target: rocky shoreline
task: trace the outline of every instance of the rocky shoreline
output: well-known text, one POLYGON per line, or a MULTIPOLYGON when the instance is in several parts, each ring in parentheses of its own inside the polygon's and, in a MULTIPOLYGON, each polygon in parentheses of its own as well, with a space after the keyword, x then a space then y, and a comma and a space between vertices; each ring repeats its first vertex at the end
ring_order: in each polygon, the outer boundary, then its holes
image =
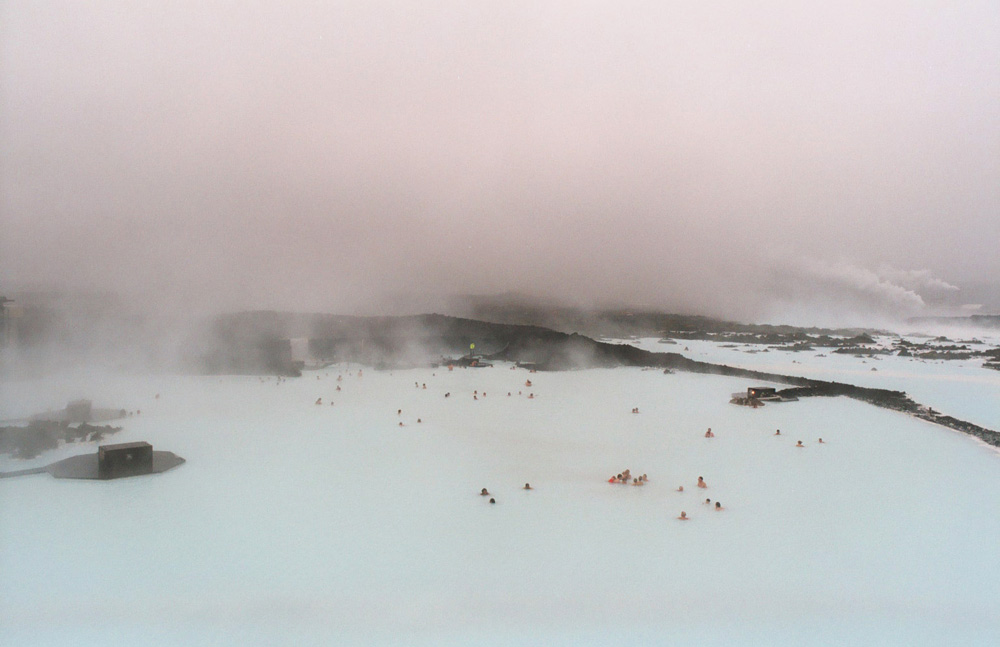
MULTIPOLYGON (((254 312, 226 316, 223 327, 235 339, 247 341, 251 360, 248 365, 283 374, 291 357, 275 364, 259 363, 259 340, 305 337, 316 360, 339 362, 354 362, 380 369, 462 361, 468 355, 471 342, 476 344, 477 354, 484 359, 529 364, 539 371, 629 366, 729 376, 792 385, 795 397, 842 395, 914 416, 973 436, 1000 448, 1000 433, 938 412, 909 398, 905 392, 871 388, 696 361, 674 352, 653 353, 627 344, 602 342, 581 334, 563 332, 535 325, 492 322, 434 314, 397 317, 353 317, 332 315, 254 312)), ((746 343, 752 338, 763 344, 788 343, 802 348, 808 345, 836 347, 852 354, 875 354, 874 339, 865 331, 836 331, 756 326, 726 332, 721 322, 713 322, 706 331, 690 329, 671 336, 693 339, 736 340, 746 343)), ((896 351, 918 357, 923 353, 969 354, 969 350, 940 337, 925 344, 898 343, 896 351)), ((1000 357, 1000 349, 974 352, 995 363, 1000 357)), ((241 361, 240 348, 231 344, 227 352, 241 361)), ((693 322, 684 319, 686 329, 693 322)), ((712 322, 699 318, 697 323, 712 322)))

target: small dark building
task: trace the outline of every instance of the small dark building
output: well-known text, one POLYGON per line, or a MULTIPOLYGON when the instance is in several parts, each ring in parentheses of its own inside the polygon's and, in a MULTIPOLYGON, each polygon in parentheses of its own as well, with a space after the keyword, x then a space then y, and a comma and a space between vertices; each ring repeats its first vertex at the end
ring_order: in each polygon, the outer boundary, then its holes
POLYGON ((84 399, 73 401, 68 403, 65 410, 68 422, 79 422, 84 423, 92 421, 92 401, 84 399))
POLYGON ((776 388, 772 387, 748 387, 747 392, 747 398, 761 399, 776 398, 776 388))
POLYGON ((152 445, 147 442, 133 442, 99 446, 98 457, 98 477, 102 479, 111 479, 153 473, 153 452, 152 445))

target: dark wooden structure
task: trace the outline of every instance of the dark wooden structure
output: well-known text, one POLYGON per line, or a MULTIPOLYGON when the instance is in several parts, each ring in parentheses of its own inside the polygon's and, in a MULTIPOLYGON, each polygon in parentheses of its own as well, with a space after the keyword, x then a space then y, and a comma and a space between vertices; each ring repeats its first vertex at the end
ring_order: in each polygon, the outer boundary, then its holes
POLYGON ((72 401, 68 403, 65 410, 66 418, 69 422, 73 422, 86 423, 92 420, 93 407, 91 400, 82 399, 80 400, 72 401))
POLYGON ((64 479, 106 480, 124 477, 163 473, 185 463, 185 459, 168 451, 154 451, 148 443, 140 442, 117 445, 107 445, 100 448, 99 452, 74 456, 61 460, 47 466, 7 472, 0 472, 0 479, 46 472, 57 478, 64 479), (124 460, 126 467, 119 470, 114 469, 115 461, 121 459, 115 449, 125 449, 124 460), (111 468, 110 473, 101 469, 102 463, 111 468), (133 458, 128 460, 129 447, 132 447, 133 458), (102 450, 104 455, 103 462, 101 458, 102 450), (132 464, 137 461, 138 465, 132 464))
POLYGON ((775 387, 747 387, 747 398, 752 399, 772 399, 777 398, 777 391, 775 387))
POLYGON ((152 445, 147 442, 133 442, 100 446, 98 452, 98 477, 102 479, 109 479, 148 474, 153 473, 153 452, 152 445))

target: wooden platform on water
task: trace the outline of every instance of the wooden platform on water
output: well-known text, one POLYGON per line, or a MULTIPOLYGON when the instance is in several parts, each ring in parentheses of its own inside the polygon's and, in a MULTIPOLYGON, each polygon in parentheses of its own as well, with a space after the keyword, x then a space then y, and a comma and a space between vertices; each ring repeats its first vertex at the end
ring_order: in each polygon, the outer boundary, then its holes
MULTIPOLYGON (((99 474, 97 453, 75 456, 58 461, 47 466, 9 472, 0 473, 0 478, 7 478, 47 472, 56 478, 94 480, 112 480, 103 478, 99 474)), ((169 451, 159 451, 153 450, 153 466, 149 474, 163 473, 184 463, 185 459, 169 451)), ((130 476, 123 476, 117 478, 130 478, 130 476)), ((145 474, 135 476, 145 476, 145 474)))

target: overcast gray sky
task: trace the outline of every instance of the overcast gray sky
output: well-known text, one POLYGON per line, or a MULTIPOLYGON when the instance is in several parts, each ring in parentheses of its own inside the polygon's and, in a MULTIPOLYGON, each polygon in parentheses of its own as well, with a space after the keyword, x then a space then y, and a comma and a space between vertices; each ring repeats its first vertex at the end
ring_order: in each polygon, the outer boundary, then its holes
POLYGON ((993 2, 371 2, 135 2, 9 2, 0 3, 0 290, 59 286, 106 290, 227 307, 272 307, 349 312, 376 308, 383 296, 518 291, 583 303, 621 303, 778 321, 810 311, 916 314, 944 296, 960 304, 962 284, 1000 278, 1000 4, 993 2))

